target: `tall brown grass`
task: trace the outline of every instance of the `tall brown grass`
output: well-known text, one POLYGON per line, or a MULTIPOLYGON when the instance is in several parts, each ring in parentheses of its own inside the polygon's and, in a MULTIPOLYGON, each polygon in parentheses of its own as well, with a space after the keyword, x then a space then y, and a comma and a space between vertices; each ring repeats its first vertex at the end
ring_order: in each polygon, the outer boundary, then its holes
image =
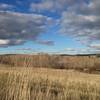
POLYGON ((91 75, 74 71, 68 70, 70 71, 64 70, 58 70, 48 69, 44 69, 38 68, 40 69, 30 68, 9 68, 7 69, 3 67, 3 69, 1 66, 0 71, 0 100, 100 100, 100 75, 95 75, 91 74, 91 75))
POLYGON ((52 55, 44 54, 40 54, 38 55, 4 55, 0 56, 0 63, 2 64, 11 65, 9 66, 25 67, 36 67, 49 68, 64 69, 75 69, 77 70, 90 72, 95 71, 100 71, 100 57, 92 56, 68 56, 52 55))

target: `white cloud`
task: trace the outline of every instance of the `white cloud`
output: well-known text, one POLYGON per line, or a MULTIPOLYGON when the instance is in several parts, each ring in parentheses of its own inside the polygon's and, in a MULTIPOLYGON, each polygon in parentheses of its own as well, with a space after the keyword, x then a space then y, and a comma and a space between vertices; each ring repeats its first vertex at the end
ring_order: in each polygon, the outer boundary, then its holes
MULTIPOLYGON (((72 4, 77 4, 77 1, 75 0, 41 0, 41 2, 37 3, 32 2, 30 6, 31 11, 36 12, 46 11, 53 12, 61 13, 61 11, 65 10, 70 6, 74 5, 72 4)), ((82 2, 82 0, 79 1, 82 2)))
POLYGON ((97 15, 97 17, 95 16, 90 16, 82 15, 78 15, 75 13, 67 12, 63 12, 62 18, 61 21, 61 33, 67 34, 68 36, 68 34, 71 35, 78 37, 78 36, 81 37, 94 38, 92 37, 98 34, 99 34, 100 30, 99 29, 99 25, 98 20, 99 22, 100 18, 99 19, 97 15))
POLYGON ((90 44, 89 46, 94 49, 99 50, 100 50, 100 43, 96 43, 94 44, 90 44))
POLYGON ((51 10, 54 6, 53 2, 51 1, 45 1, 47 2, 37 3, 38 4, 33 3, 30 5, 31 9, 31 10, 35 11, 38 10, 36 11, 47 10, 51 10))
POLYGON ((36 42, 40 44, 46 45, 48 46, 52 46, 56 43, 54 41, 48 40, 37 40, 36 42))
POLYGON ((94 48, 94 46, 82 48, 66 48, 64 51, 64 53, 71 54, 89 54, 100 53, 100 48, 98 49, 96 48, 100 47, 100 45, 97 46, 97 44, 94 48))
POLYGON ((5 45, 9 43, 9 40, 6 40, 0 39, 0 45, 5 45))
POLYGON ((15 6, 3 3, 0 3, 0 10, 7 10, 15 8, 13 7, 15 6))
POLYGON ((77 50, 73 48, 65 48, 64 52, 65 51, 72 51, 72 52, 77 50))
MULTIPOLYGON (((41 2, 37 3, 32 2, 30 5, 30 7, 31 11, 36 12, 43 12, 48 11, 48 13, 52 12, 57 14, 58 12, 61 16, 61 18, 59 18, 60 31, 58 31, 62 34, 65 34, 66 36, 70 35, 71 36, 82 43, 83 44, 89 47, 90 49, 81 50, 79 51, 93 52, 97 52, 96 50, 100 49, 99 48, 99 44, 92 44, 96 41, 100 41, 100 0, 90 0, 89 3, 86 3, 85 0, 41 0, 41 2), (90 50, 91 49, 93 50, 90 50)), ((53 19, 49 17, 37 14, 27 14, 4 11, 1 11, 0 14, 0 39, 4 41, 1 41, 2 46, 3 45, 16 45, 25 43, 25 42, 30 40, 33 41, 37 41, 38 36, 42 33, 44 33, 48 27, 48 25, 52 25, 57 22, 53 19), (9 42, 5 42, 4 40, 9 40, 9 42)), ((0 4, 0 11, 1 9, 6 10, 12 8, 12 5, 2 4, 0 4)), ((40 43, 44 44, 53 43, 52 41, 38 41, 40 43)), ((77 51, 69 48, 69 51, 75 51, 75 52, 77 51)), ((68 49, 67 50, 68 52, 68 49)))

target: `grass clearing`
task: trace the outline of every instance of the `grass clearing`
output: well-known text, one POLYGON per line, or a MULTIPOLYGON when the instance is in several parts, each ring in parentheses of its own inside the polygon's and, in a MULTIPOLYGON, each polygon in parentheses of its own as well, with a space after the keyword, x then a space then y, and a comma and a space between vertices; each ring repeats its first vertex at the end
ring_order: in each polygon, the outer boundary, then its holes
POLYGON ((16 67, 12 68, 12 67, 7 68, 5 67, 1 67, 0 70, 0 100, 100 100, 100 75, 92 74, 88 74, 79 72, 72 70, 64 70, 56 69, 56 70, 48 68, 31 68, 33 67, 25 68, 27 67, 20 68, 16 67))

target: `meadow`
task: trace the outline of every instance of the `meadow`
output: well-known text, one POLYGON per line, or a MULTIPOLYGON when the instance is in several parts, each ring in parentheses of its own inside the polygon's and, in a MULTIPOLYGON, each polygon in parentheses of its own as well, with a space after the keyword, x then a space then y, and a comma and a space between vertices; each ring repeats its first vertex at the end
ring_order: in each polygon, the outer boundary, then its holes
POLYGON ((1 67, 0 70, 0 100, 100 100, 100 75, 90 74, 89 74, 78 72, 74 70, 63 70, 55 69, 57 70, 52 69, 40 68, 17 68, 19 67, 11 68, 1 67))
MULTIPOLYGON (((50 57, 52 56, 35 56, 39 58, 33 60, 34 57, 33 56, 29 57, 31 56, 21 55, 22 56, 16 55, 8 55, 6 56, 2 56, 0 59, 0 100, 100 100, 100 74, 96 72, 94 73, 95 72, 90 73, 89 71, 84 72, 85 68, 89 68, 89 69, 91 68, 97 71, 99 64, 99 60, 100 58, 92 57, 77 57, 77 59, 76 58, 72 56, 70 57, 66 57, 66 59, 62 57, 62 60, 55 60, 58 59, 58 56, 54 57, 56 56, 50 57), (92 66, 94 66, 91 64, 95 64, 98 63, 98 66, 96 67, 91 67, 92 66), (66 65, 66 66, 64 65, 70 63, 71 68, 69 68, 69 65, 66 65), (37 67, 32 65, 36 63, 37 67), (56 62, 54 61, 61 61, 60 63, 56 62), (83 70, 79 70, 82 66, 83 70), (91 63, 87 63, 90 61, 93 63, 91 63), (76 62, 76 65, 73 64, 76 62), (62 65, 65 67, 62 68, 62 65), (43 64, 45 65, 43 68, 43 64), (81 59, 80 61, 77 60, 81 59), (89 61, 86 60, 89 59, 89 61), (94 62, 91 61, 93 60, 94 62), (90 64, 90 67, 89 66, 89 64, 90 64), (84 66, 87 65, 86 67, 84 66), (52 64, 51 62, 52 60, 52 64), (77 69, 76 67, 77 65, 77 69)), ((59 59, 61 59, 60 56, 59 59)))

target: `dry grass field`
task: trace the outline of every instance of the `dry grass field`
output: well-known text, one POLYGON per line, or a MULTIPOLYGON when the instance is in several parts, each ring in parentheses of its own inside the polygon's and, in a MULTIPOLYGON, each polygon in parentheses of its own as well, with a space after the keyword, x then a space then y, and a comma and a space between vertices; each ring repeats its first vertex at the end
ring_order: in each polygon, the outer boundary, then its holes
MULTIPOLYGON (((11 68, 1 67, 0 70, 0 100, 100 100, 100 75, 90 74, 83 73, 72 70, 49 69, 43 68, 30 68, 32 67, 27 68, 23 67, 24 68, 17 68, 19 67, 11 68)), ((3 66, 2 64, 1 66, 3 66)))
POLYGON ((99 72, 100 64, 100 58, 95 56, 90 56, 92 57, 86 56, 60 56, 40 55, 36 55, 32 56, 26 55, 6 55, 4 56, 0 56, 0 100, 100 100, 100 76, 99 72), (95 73, 95 74, 93 73, 94 71, 95 73), (98 75, 97 73, 98 71, 98 75))

